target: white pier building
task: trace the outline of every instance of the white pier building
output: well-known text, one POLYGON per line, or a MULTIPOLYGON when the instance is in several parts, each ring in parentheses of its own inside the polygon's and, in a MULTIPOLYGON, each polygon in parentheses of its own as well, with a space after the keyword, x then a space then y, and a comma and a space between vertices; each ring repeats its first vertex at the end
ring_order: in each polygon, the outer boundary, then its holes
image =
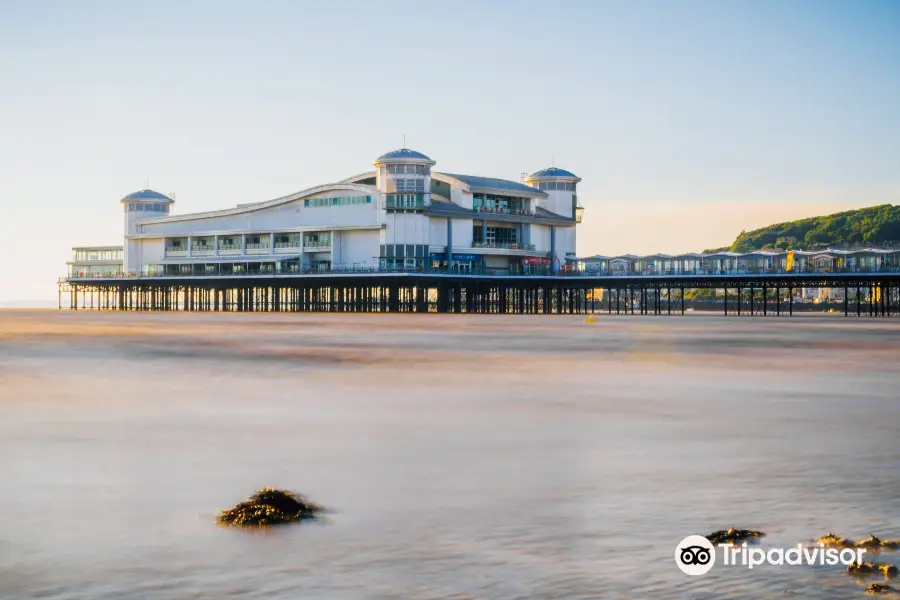
POLYGON ((74 260, 69 263, 69 277, 176 276, 299 273, 376 269, 431 272, 523 274, 533 271, 556 272, 575 256, 576 230, 583 211, 577 200, 578 177, 568 171, 553 167, 540 170, 519 181, 433 171, 436 162, 420 152, 404 148, 383 154, 374 161, 374 169, 335 183, 324 184, 275 199, 207 212, 176 214, 173 199, 152 190, 142 190, 124 197, 124 242, 122 247, 76 247, 74 260))

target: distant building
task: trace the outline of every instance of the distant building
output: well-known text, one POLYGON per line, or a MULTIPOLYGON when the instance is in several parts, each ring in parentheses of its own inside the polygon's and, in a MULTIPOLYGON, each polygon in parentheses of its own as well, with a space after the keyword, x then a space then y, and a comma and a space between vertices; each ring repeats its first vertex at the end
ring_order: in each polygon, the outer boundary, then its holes
POLYGON ((124 197, 124 243, 122 247, 76 248, 74 260, 69 263, 69 276, 154 275, 225 275, 249 273, 298 273, 360 268, 494 272, 498 274, 519 274, 536 267, 555 272, 576 254, 576 228, 583 210, 576 199, 579 176, 554 166, 532 173, 521 181, 432 171, 436 161, 419 152, 405 148, 383 154, 373 162, 375 169, 335 183, 324 184, 272 200, 242 204, 232 208, 198 213, 172 214, 174 199, 152 190, 142 190, 124 197))

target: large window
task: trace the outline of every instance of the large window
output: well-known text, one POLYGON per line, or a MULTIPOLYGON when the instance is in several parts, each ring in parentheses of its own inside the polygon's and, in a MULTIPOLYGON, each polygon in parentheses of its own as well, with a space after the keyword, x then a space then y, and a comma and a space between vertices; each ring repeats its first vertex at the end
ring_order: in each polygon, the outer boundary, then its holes
POLYGON ((299 247, 301 244, 301 235, 299 234, 279 234, 275 235, 275 248, 288 248, 299 247))
POLYGON ((527 199, 521 198, 490 194, 483 194, 477 193, 473 195, 473 209, 477 212, 491 212, 509 214, 531 214, 527 209, 527 199))
POLYGON ((516 228, 506 227, 489 226, 484 230, 480 224, 473 224, 473 241, 477 244, 489 247, 506 247, 518 244, 518 232, 516 228), (482 236, 486 233, 486 238, 482 236))
POLYGON ((415 192, 424 193, 424 179, 396 179, 395 182, 397 192, 408 192, 417 193, 415 192))
POLYGON ((424 194, 420 193, 405 193, 401 194, 388 194, 387 199, 386 207, 390 209, 403 208, 425 208, 424 198, 424 194))

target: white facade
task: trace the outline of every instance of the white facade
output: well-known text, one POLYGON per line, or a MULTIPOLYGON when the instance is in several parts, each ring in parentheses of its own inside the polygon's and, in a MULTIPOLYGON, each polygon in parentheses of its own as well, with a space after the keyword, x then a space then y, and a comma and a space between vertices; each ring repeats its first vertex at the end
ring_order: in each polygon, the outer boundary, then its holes
POLYGON ((122 271, 127 275, 197 276, 254 273, 300 273, 365 269, 388 269, 515 274, 543 269, 556 272, 575 253, 576 225, 580 220, 575 191, 579 178, 561 169, 545 169, 526 178, 525 183, 501 179, 433 172, 434 160, 407 148, 385 154, 374 161, 375 170, 335 183, 322 185, 276 199, 215 211, 178 215, 170 214, 174 200, 151 190, 141 190, 122 199, 125 220, 122 271))

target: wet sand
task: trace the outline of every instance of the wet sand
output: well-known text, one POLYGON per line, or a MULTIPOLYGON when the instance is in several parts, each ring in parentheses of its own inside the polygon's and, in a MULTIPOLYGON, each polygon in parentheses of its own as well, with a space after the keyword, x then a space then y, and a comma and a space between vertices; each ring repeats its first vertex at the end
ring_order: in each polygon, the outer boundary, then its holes
MULTIPOLYGON (((600 316, 594 325, 572 316, 166 314, 0 310, 0 597, 21 598, 642 598, 781 598, 866 597, 863 584, 834 567, 763 567, 756 570, 716 569, 703 577, 687 578, 674 566, 673 547, 682 537, 735 525, 767 531, 764 545, 792 545, 831 531, 853 537, 900 537, 900 321, 827 315, 778 318, 600 316), (214 527, 215 513, 267 483, 300 491, 334 509, 329 522, 254 534, 214 527)), ((882 558, 900 565, 900 552, 882 558)))

